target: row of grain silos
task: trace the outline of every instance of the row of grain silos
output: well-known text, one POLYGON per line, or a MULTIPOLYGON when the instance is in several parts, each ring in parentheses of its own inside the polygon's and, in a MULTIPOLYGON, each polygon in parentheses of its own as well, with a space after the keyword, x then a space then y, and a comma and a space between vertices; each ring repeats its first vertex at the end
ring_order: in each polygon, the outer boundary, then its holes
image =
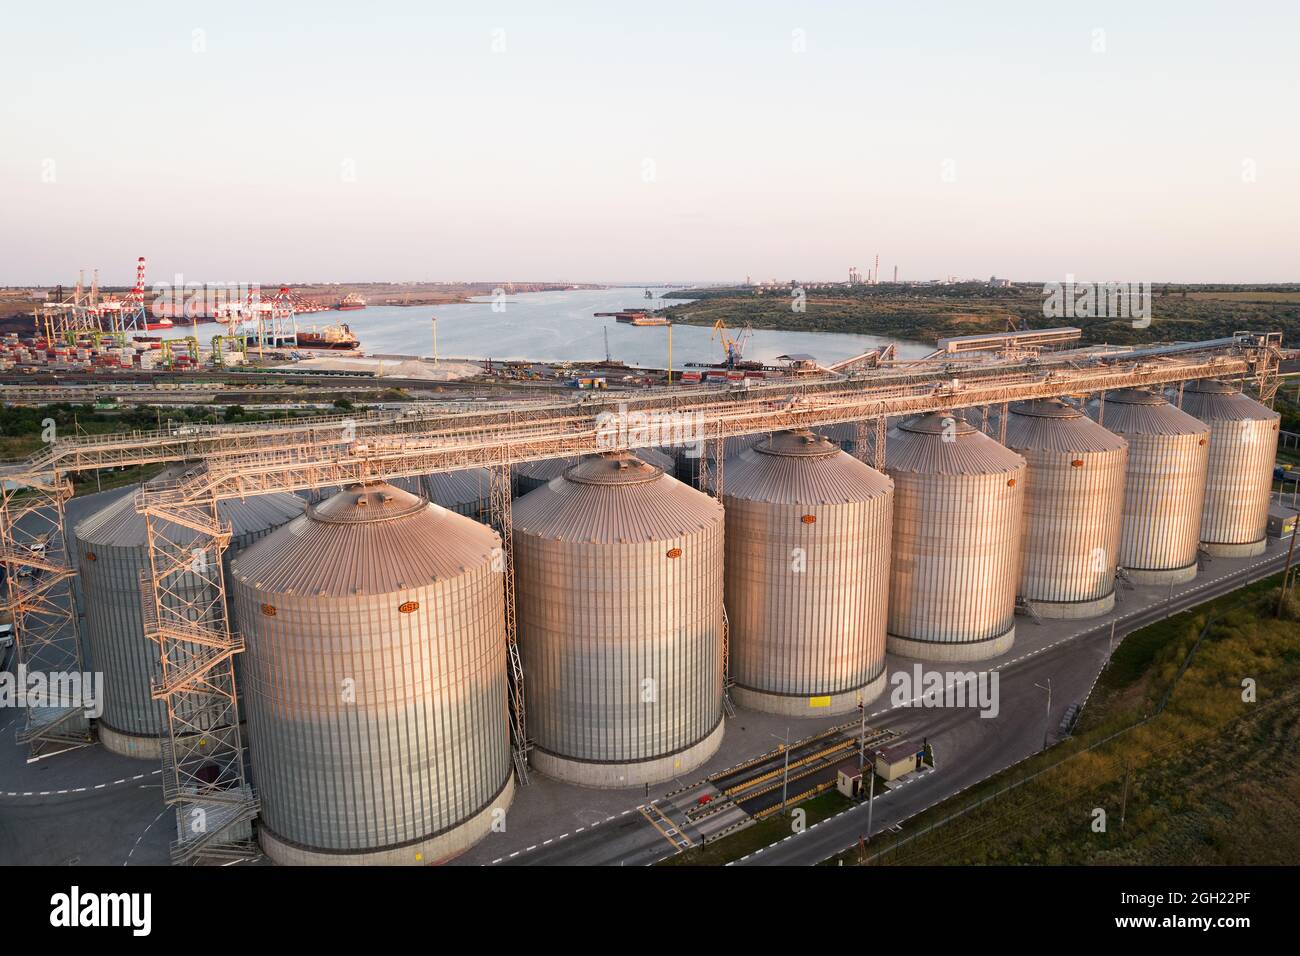
MULTIPOLYGON (((1103 613, 1113 601, 1115 567, 1169 581, 1194 571, 1197 542, 1232 555, 1262 547, 1278 418, 1227 385, 1189 385, 1184 402, 1200 422, 1148 392, 1114 392, 1090 417, 1056 400, 1016 404, 1007 419, 1005 447, 952 415, 927 415, 899 423, 890 431, 884 475, 810 432, 790 432, 731 443, 722 503, 666 473, 683 462, 617 452, 556 466, 514 505, 517 623, 527 689, 532 764, 550 776, 587 786, 636 787, 686 774, 714 755, 722 740, 723 614, 730 613, 730 674, 739 704, 793 716, 841 713, 875 697, 884 686, 886 651, 935 660, 978 660, 1010 648, 1018 595, 1045 616, 1080 617, 1103 613)), ((261 844, 276 862, 417 863, 445 859, 484 835, 503 816, 512 796, 500 539, 474 517, 485 518, 486 474, 463 474, 440 481, 352 486, 306 508, 290 495, 253 526, 264 535, 235 558, 229 570, 235 622, 247 641, 242 680, 254 782, 262 804, 261 844)), ((98 515, 77 529, 87 548, 105 551, 95 535, 111 523, 98 515)), ((112 678, 106 677, 106 719, 118 733, 132 725, 112 707, 112 678)), ((83 555, 83 584, 97 594, 96 559, 83 555)), ((147 648, 136 640, 137 669, 148 669, 147 648)), ((111 646, 96 636, 90 643, 108 661, 111 646)))

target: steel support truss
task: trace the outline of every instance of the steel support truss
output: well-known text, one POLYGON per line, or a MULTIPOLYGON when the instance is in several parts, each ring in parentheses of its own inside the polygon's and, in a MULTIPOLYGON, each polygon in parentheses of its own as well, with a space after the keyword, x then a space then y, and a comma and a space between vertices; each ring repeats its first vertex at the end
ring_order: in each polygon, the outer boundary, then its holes
POLYGON ((66 537, 64 503, 72 494, 71 482, 54 475, 29 474, 21 481, 0 481, 0 562, 6 567, 6 608, 12 616, 20 690, 27 690, 29 677, 41 682, 46 692, 23 701, 24 721, 16 736, 19 743, 29 744, 32 760, 92 743, 87 710, 93 702, 84 695, 89 688, 84 681, 76 599, 66 537))
POLYGON ((529 747, 527 733, 523 667, 517 641, 517 614, 512 515, 513 482, 511 465, 505 463, 496 465, 490 469, 490 523, 501 537, 500 569, 503 573, 506 633, 509 674, 508 681, 510 720, 513 757, 516 774, 520 785, 528 785, 527 755, 529 747))
POLYGON ((231 528, 219 519, 216 497, 180 504, 144 488, 137 494, 136 507, 145 514, 150 567, 141 580, 145 636, 158 646, 160 668, 152 684, 152 696, 162 704, 166 726, 162 747, 164 801, 176 810, 177 837, 171 848, 174 863, 237 859, 255 855, 250 823, 258 813, 258 801, 246 779, 233 658, 244 649, 242 638, 230 629, 222 557, 230 542, 231 528))
MULTIPOLYGON (((1281 349, 1279 336, 1240 334, 1228 339, 1132 352, 1060 353, 1026 362, 981 362, 954 372, 922 363, 876 370, 868 379, 833 377, 756 386, 740 397, 711 390, 662 389, 577 403, 539 402, 520 410, 322 419, 248 426, 205 426, 185 431, 61 440, 22 466, 0 471, 4 489, 0 511, 0 558, 8 568, 8 608, 14 612, 21 661, 80 670, 75 607, 63 531, 63 501, 71 492, 64 475, 99 468, 198 459, 206 466, 175 483, 140 490, 135 506, 147 516, 150 568, 140 587, 149 638, 158 644, 160 668, 152 693, 165 706, 169 730, 163 747, 164 798, 178 810, 175 860, 228 859, 251 852, 248 826, 259 807, 244 770, 233 663, 243 641, 230 630, 221 557, 231 534, 218 517, 219 500, 480 467, 491 468, 493 522, 502 536, 510 652, 512 724, 516 767, 524 780, 527 739, 513 600, 509 472, 514 463, 608 451, 607 437, 595 418, 618 404, 642 411, 689 411, 701 417, 717 477, 705 486, 720 497, 727 437, 852 422, 873 423, 872 463, 884 468, 886 422, 891 417, 1133 387, 1158 387, 1196 378, 1250 379, 1264 401, 1276 393, 1281 349), (38 580, 25 584, 15 572, 26 565, 40 569, 38 580)), ((28 714, 27 739, 67 747, 90 739, 75 714, 28 714)))

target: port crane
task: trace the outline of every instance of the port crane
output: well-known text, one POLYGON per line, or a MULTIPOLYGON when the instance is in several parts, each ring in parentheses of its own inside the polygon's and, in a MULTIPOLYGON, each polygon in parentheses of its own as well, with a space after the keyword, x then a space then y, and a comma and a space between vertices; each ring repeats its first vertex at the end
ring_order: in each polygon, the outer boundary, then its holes
POLYGON ((752 326, 748 325, 735 337, 731 335, 722 319, 717 319, 712 329, 711 339, 720 341, 723 347, 725 356, 724 362, 727 368, 737 368, 743 361, 744 349, 749 337, 752 333, 752 326))

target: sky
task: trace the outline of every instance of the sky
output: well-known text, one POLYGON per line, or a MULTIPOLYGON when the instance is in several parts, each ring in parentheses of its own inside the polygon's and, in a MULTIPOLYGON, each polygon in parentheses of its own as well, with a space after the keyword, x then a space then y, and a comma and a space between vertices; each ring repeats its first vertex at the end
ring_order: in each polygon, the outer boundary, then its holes
POLYGON ((1093 281, 1279 282, 1300 280, 1300 58, 1295 51, 1300 4, 1289 2, 869 2, 443 3, 73 3, 8 5, 0 39, 0 285, 72 283, 78 269, 100 268, 104 283, 130 284, 137 255, 149 257, 150 278, 208 282, 464 280, 707 281, 844 279, 851 265, 866 273, 879 254, 883 279, 964 276, 1093 281))

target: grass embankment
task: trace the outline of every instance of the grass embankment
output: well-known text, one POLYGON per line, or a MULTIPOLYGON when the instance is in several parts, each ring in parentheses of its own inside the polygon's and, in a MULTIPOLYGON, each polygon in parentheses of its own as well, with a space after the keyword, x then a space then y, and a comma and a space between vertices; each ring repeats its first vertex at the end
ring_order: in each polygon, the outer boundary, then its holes
POLYGON ((1135 344, 1177 340, 1201 340, 1229 335, 1239 330, 1284 332, 1284 341, 1300 342, 1300 293, 1293 290, 1204 289, 1159 285, 1153 289, 1151 324, 1145 329, 1134 329, 1130 319, 1045 318, 1041 283, 1003 290, 973 283, 930 288, 897 286, 806 289, 806 310, 793 312, 789 290, 758 290, 750 288, 684 290, 680 295, 696 297, 696 301, 660 310, 679 323, 710 326, 719 318, 730 328, 752 324, 755 328, 848 333, 896 337, 932 346, 941 337, 1006 331, 1009 318, 1018 325, 1023 320, 1031 329, 1070 325, 1082 327, 1084 343, 1135 344))
POLYGON ((1300 859, 1300 827, 1294 814, 1300 791, 1300 602, 1290 599, 1282 621, 1273 617, 1279 579, 1274 577, 1126 637, 1102 675, 1072 739, 926 811, 866 850, 843 853, 844 863, 907 864, 1284 864, 1300 859), (1243 701, 1243 680, 1255 681, 1256 703, 1243 701), (1106 831, 1093 831, 1096 808, 1106 811, 1106 831), (1186 671, 1174 682, 1194 645, 1198 645, 1186 671), (1166 709, 1159 713, 1159 703, 1172 688, 1166 709))

